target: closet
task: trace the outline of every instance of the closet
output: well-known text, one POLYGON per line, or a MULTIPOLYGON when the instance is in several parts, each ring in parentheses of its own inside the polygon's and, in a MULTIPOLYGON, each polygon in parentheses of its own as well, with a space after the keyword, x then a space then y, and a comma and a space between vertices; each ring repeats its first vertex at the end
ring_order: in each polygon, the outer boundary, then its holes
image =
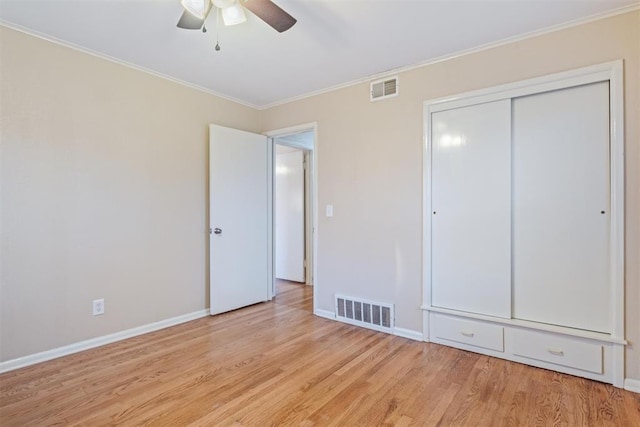
POLYGON ((425 102, 424 213, 424 326, 426 340, 623 386, 624 377, 623 212, 622 61, 618 61, 425 102))

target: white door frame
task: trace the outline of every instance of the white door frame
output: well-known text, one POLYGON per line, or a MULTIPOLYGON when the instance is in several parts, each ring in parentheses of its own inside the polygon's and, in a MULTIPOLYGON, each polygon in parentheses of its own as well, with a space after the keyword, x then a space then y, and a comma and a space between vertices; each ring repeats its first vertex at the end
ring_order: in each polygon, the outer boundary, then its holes
MULTIPOLYGON (((310 186, 307 187, 310 191, 308 211, 306 213, 306 217, 311 219, 311 236, 305 229, 305 236, 308 242, 310 237, 311 245, 305 245, 310 249, 310 253, 307 253, 307 270, 306 281, 307 285, 313 284, 313 311, 316 312, 317 291, 318 285, 316 263, 317 245, 317 134, 317 122, 313 122, 285 128, 268 131, 263 133, 269 138, 269 162, 268 171, 270 179, 270 195, 269 199, 271 208, 270 216, 271 226, 271 233, 273 233, 274 210, 275 206, 273 192, 275 175, 274 170, 274 140, 279 137, 305 132, 313 131, 313 146, 310 148, 301 143, 299 144, 294 141, 280 141, 279 144, 293 147, 308 150, 308 160, 307 167, 310 172, 306 176, 310 177, 310 186)), ((275 271, 275 239, 271 239, 272 244, 269 259, 271 273, 275 271)), ((269 297, 271 300, 275 295, 275 274, 271 274, 272 282, 269 297)))

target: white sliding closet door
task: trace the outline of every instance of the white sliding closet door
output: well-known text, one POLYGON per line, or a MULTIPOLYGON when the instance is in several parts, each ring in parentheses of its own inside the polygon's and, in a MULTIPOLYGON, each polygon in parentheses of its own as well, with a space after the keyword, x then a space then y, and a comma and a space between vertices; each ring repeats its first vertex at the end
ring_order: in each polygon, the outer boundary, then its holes
POLYGON ((602 82, 513 99, 513 268, 514 318, 607 333, 611 333, 609 244, 610 215, 609 128, 609 82, 602 82))
POLYGON ((432 257, 431 262, 432 302, 434 306, 508 318, 511 314, 510 219, 511 180, 510 173, 511 154, 510 149, 510 99, 431 113, 432 145, 431 156, 431 188, 432 194, 431 231, 432 257))

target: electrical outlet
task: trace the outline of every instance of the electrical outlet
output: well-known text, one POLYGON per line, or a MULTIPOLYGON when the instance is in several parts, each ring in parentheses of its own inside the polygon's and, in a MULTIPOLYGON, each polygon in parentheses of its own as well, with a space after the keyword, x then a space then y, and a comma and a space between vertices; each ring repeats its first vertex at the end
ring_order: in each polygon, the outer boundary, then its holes
POLYGON ((93 301, 93 315, 95 316, 104 314, 105 310, 105 304, 104 299, 98 299, 93 301))

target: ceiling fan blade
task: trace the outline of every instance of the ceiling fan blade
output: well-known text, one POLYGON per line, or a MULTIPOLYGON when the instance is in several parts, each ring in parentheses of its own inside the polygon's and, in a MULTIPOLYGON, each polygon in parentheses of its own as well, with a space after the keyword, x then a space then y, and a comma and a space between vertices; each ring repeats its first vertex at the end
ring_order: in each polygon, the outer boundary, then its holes
POLYGON ((281 8, 269 0, 243 0, 241 4, 250 11, 276 30, 281 33, 291 28, 296 22, 298 21, 281 8))
POLYGON ((184 11, 177 24, 177 28, 188 29, 198 29, 202 28, 205 20, 204 19, 200 19, 196 17, 190 13, 186 11, 184 11))

